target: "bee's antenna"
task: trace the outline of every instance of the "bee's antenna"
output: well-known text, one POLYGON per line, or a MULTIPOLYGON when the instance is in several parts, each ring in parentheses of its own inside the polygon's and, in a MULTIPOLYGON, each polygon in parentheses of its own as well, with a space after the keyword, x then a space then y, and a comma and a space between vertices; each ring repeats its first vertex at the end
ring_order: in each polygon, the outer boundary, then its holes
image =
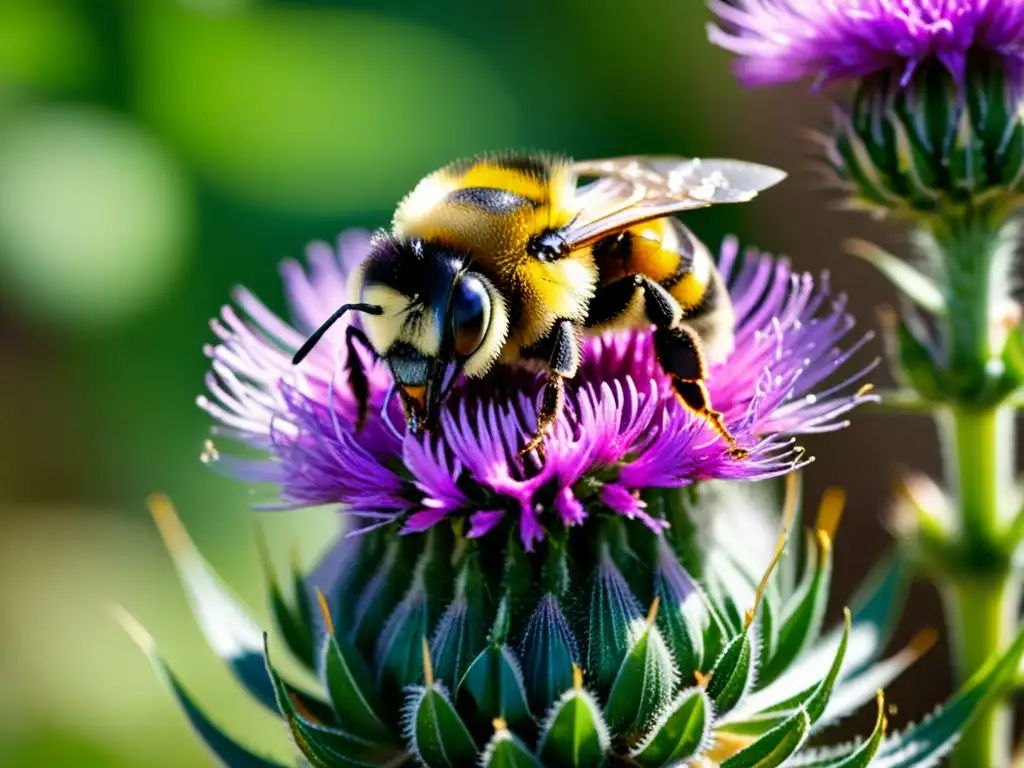
POLYGON ((389 411, 389 407, 395 393, 396 385, 393 381, 385 396, 381 414, 385 423, 392 433, 401 441, 403 436, 392 422, 389 411))
POLYGON ((348 311, 362 312, 374 315, 380 315, 384 312, 382 306, 362 303, 343 305, 316 330, 312 334, 303 344, 295 354, 292 360, 294 366, 299 364, 315 346, 330 327, 336 322, 348 311))

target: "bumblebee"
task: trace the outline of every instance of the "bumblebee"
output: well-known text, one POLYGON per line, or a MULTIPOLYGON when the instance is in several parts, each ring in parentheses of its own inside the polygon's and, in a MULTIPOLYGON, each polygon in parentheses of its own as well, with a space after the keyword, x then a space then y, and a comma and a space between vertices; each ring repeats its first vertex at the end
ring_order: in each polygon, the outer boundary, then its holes
POLYGON ((363 314, 362 327, 347 327, 347 372, 364 423, 368 404, 368 382, 354 345, 365 345, 387 364, 406 413, 407 427, 415 433, 436 429, 441 404, 457 376, 481 377, 497 365, 530 364, 546 373, 535 432, 521 453, 537 449, 565 403, 565 381, 576 376, 582 336, 617 328, 652 328, 655 352, 681 403, 715 428, 736 459, 746 455, 711 404, 705 383, 709 363, 720 361, 732 349, 734 318, 729 296, 708 249, 673 215, 716 204, 744 202, 785 178, 783 171, 742 161, 640 156, 578 162, 554 155, 514 154, 479 157, 451 164, 424 178, 398 205, 390 232, 379 232, 350 283, 350 303, 339 308, 299 349, 293 360, 298 365, 332 324, 349 311, 363 314))

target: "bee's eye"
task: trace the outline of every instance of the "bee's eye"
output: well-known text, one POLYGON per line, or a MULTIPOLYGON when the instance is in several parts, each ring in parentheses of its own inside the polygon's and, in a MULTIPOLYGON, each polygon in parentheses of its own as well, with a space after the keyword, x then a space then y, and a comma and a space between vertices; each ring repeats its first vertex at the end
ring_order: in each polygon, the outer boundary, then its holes
POLYGON ((486 286, 477 276, 465 275, 457 284, 453 298, 451 317, 454 353, 460 357, 469 357, 479 348, 483 341, 489 325, 491 310, 491 302, 486 286))

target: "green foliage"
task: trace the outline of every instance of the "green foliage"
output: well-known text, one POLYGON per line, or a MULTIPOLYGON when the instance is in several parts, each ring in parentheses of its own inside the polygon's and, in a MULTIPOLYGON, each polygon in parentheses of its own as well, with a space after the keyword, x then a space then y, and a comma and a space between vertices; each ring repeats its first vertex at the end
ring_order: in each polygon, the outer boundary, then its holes
POLYGON ((689 756, 701 753, 708 742, 713 716, 713 706, 705 693, 697 689, 688 689, 681 692, 651 729, 645 741, 636 748, 631 755, 634 761, 645 768, 664 768, 675 764, 689 756))
MULTIPOLYGON (((395 765, 408 757, 429 768, 468 766, 578 768, 626 763, 649 768, 664 768, 704 756, 727 768, 791 765, 840 768, 874 765, 903 768, 908 753, 938 759, 1009 669, 1017 667, 1024 639, 933 718, 900 736, 885 739, 882 713, 870 738, 863 743, 824 751, 803 746, 813 730, 855 709, 876 694, 868 687, 885 683, 921 653, 919 646, 873 666, 887 636, 902 593, 901 568, 892 560, 875 573, 841 628, 819 638, 830 560, 830 535, 822 530, 808 539, 804 577, 784 587, 775 568, 785 549, 785 536, 760 583, 747 583, 741 569, 730 572, 712 599, 681 568, 665 561, 675 552, 640 526, 624 539, 615 526, 596 526, 574 543, 571 558, 558 545, 524 558, 521 552, 503 559, 482 549, 486 543, 438 536, 401 537, 388 530, 366 534, 361 545, 376 553, 403 551, 403 559, 385 557, 381 565, 412 571, 402 594, 387 613, 358 606, 362 620, 347 627, 334 622, 331 597, 317 593, 322 615, 316 621, 308 609, 287 614, 308 619, 291 637, 319 636, 316 668, 324 684, 324 699, 301 691, 278 674, 265 647, 261 648, 262 675, 238 660, 251 652, 255 625, 190 544, 167 505, 157 515, 189 587, 195 611, 211 638, 236 637, 236 643, 213 645, 258 701, 269 693, 305 763, 316 768, 395 765), (715 660, 683 674, 660 627, 704 635, 686 648, 722 646, 715 660), (654 565, 642 566, 633 547, 662 552, 654 565), (763 637, 768 622, 777 622, 777 638, 767 652, 763 637), (577 647, 586 647, 589 679, 575 662, 577 647), (697 593, 701 612, 687 617, 683 604, 697 593), (357 643, 363 631, 378 639, 367 652, 357 643), (485 643, 472 660, 461 642, 485 643), (650 613, 642 618, 638 606, 654 592, 650 613), (681 621, 661 624, 658 615, 668 610, 681 621), (576 599, 582 615, 562 611, 576 599), (393 692, 401 691, 404 708, 398 713, 393 692)), ((208 721, 159 660, 155 660, 200 736, 226 766, 274 766, 228 738, 208 721)), ((363 582, 344 585, 348 593, 364 586, 377 595, 381 584, 401 580, 379 568, 354 569, 363 582)), ((354 616, 335 595, 339 616, 354 616)))
POLYGON ((575 667, 573 687, 565 692, 550 712, 543 728, 537 751, 544 764, 553 768, 582 768, 601 765, 609 751, 610 737, 600 707, 594 698, 582 688, 582 675, 575 667))

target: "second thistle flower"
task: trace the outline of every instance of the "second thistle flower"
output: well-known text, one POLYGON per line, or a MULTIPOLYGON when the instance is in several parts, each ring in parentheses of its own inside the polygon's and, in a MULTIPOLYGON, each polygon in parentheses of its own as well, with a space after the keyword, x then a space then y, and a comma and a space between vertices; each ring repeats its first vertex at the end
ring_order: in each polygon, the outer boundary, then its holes
POLYGON ((1024 170, 1024 130, 1019 109, 1024 69, 1024 6, 1015 0, 950 0, 943 2, 860 0, 799 4, 781 0, 739 0, 729 3, 716 1, 709 4, 720 21, 709 30, 712 41, 739 55, 737 70, 741 79, 749 85, 766 85, 816 76, 818 83, 852 79, 859 81, 851 109, 839 112, 828 160, 850 189, 855 205, 916 215, 947 213, 969 205, 1002 211, 1018 202, 1024 170))

